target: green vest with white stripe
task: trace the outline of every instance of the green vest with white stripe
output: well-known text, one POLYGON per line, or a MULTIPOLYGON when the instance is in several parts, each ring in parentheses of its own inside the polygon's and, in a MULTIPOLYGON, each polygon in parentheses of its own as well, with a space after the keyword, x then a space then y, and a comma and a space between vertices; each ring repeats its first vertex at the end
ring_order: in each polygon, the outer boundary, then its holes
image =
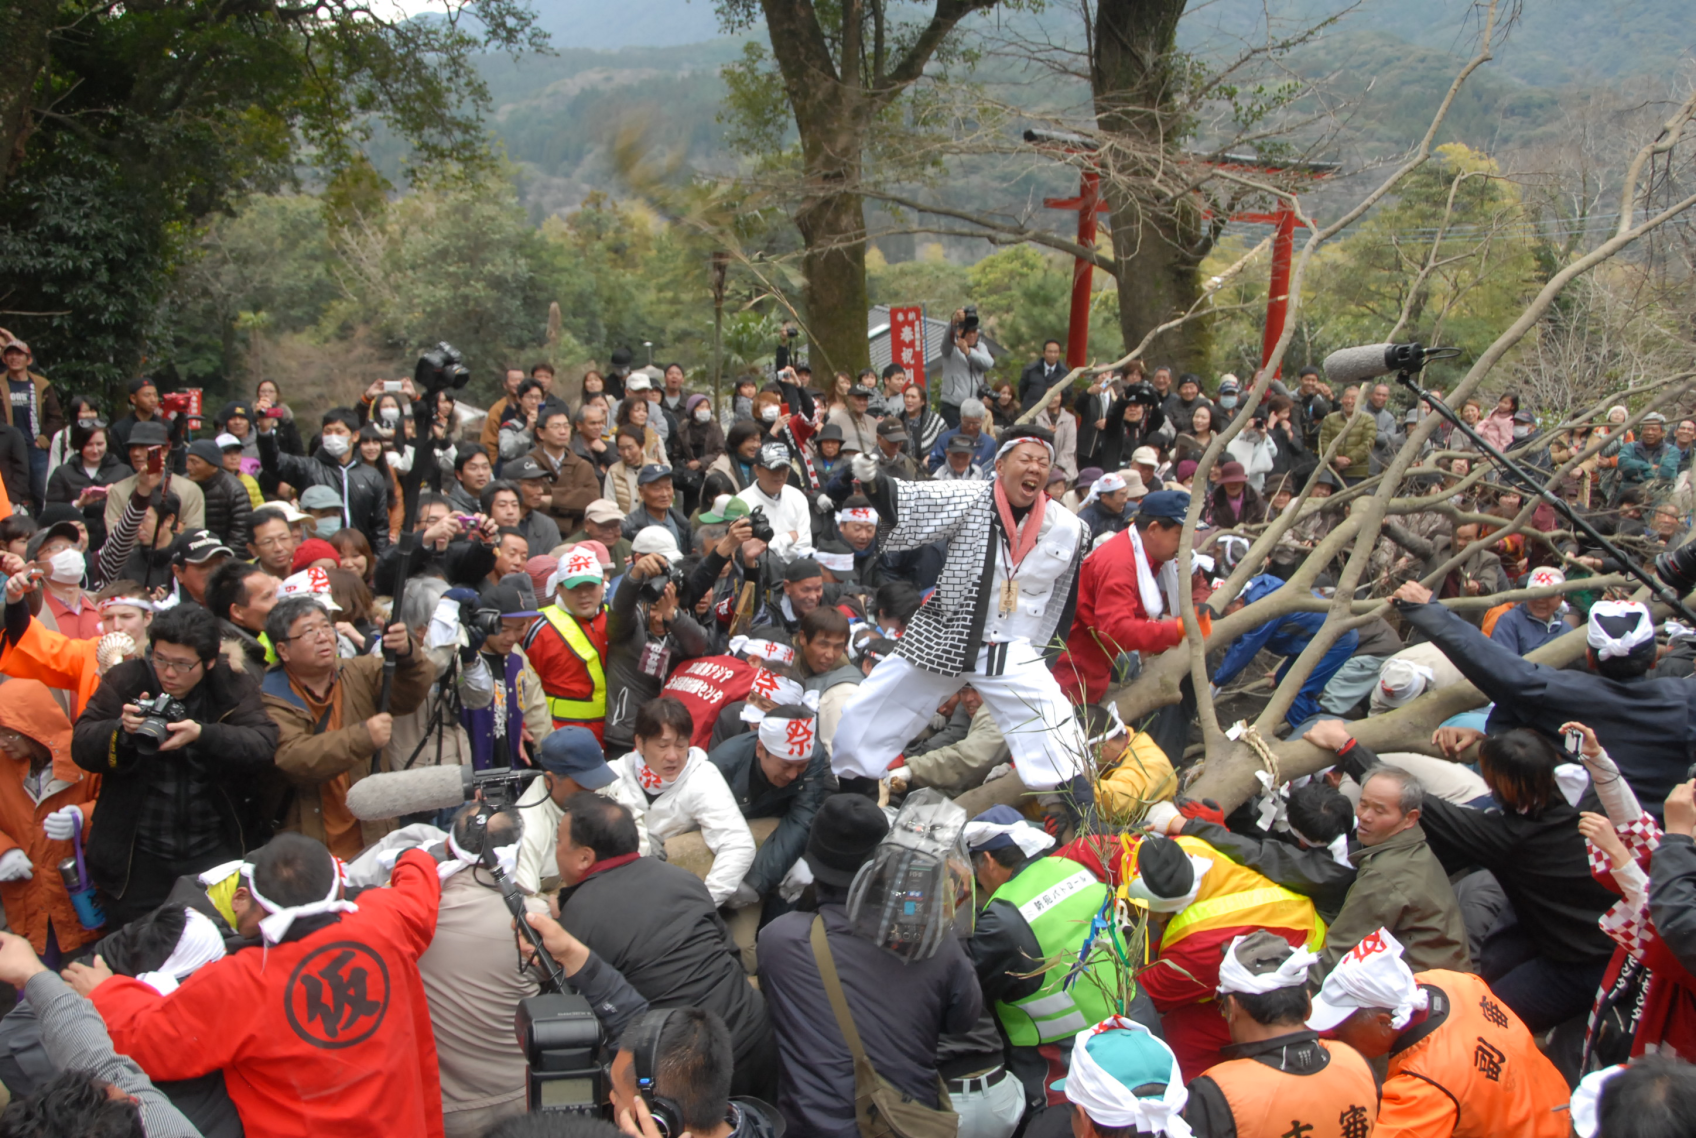
POLYGON ((1077 861, 1052 855, 1032 862, 991 897, 1013 905, 1031 928, 1042 951, 1045 970, 1042 987, 1032 996, 1014 1002, 998 1001, 995 1010, 1013 1046, 1035 1046, 1073 1037, 1076 1033, 1122 1011, 1119 999, 1123 946, 1113 920, 1112 905, 1105 914, 1109 925, 1094 938, 1085 969, 1075 968, 1097 915, 1110 897, 1108 887, 1077 861))

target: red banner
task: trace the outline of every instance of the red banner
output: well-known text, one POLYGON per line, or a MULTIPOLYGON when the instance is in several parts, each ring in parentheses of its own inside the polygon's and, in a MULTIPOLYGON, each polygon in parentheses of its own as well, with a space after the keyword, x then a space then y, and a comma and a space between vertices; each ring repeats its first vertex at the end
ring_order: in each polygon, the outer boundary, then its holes
POLYGON ((889 331, 892 362, 906 370, 910 381, 923 387, 926 381, 925 362, 926 357, 923 306, 918 306, 890 307, 890 320, 889 331))

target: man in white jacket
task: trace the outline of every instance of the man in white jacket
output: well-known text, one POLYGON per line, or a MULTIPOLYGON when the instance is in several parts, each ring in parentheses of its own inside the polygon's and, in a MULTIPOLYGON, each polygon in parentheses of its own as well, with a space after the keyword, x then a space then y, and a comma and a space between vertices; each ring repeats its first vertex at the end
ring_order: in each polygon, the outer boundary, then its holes
POLYGON ((792 466, 788 448, 781 443, 767 442, 760 447, 755 460, 755 482, 736 496, 751 508, 761 508, 775 533, 768 547, 776 559, 784 565, 798 558, 813 556, 810 504, 805 493, 786 483, 792 466))
POLYGON ((698 829, 715 858, 704 882, 715 904, 722 905, 734 895, 755 859, 755 840, 726 781, 700 748, 690 746, 694 726, 688 709, 677 699, 663 695, 639 708, 634 725, 635 749, 611 764, 618 777, 618 800, 631 804, 640 828, 645 828, 651 844, 658 847, 674 836, 698 829))

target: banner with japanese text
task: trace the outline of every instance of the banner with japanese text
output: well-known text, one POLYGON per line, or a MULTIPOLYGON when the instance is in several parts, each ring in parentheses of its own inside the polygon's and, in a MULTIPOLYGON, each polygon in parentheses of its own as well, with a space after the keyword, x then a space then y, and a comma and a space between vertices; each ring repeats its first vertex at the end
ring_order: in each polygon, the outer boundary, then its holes
POLYGON ((924 311, 922 306, 891 307, 889 332, 892 361, 906 371, 910 381, 924 387, 926 382, 925 367, 924 311))

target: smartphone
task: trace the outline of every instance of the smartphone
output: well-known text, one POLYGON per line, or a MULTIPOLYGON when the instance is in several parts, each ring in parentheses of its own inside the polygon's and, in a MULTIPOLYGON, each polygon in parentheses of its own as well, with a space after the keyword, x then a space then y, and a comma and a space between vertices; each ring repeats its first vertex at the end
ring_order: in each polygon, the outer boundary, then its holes
POLYGON ((386 393, 400 393, 403 389, 403 382, 399 380, 383 381, 383 391, 386 393))
POLYGON ((88 496, 95 498, 103 498, 107 496, 110 488, 106 486, 92 486, 87 488, 86 492, 88 496))
POLYGON ((1570 754, 1579 755, 1583 739, 1582 733, 1576 730, 1570 730, 1565 733, 1565 743, 1566 749, 1570 754))
POLYGON ((158 474, 163 471, 165 447, 159 446, 147 448, 147 468, 149 473, 158 474))

